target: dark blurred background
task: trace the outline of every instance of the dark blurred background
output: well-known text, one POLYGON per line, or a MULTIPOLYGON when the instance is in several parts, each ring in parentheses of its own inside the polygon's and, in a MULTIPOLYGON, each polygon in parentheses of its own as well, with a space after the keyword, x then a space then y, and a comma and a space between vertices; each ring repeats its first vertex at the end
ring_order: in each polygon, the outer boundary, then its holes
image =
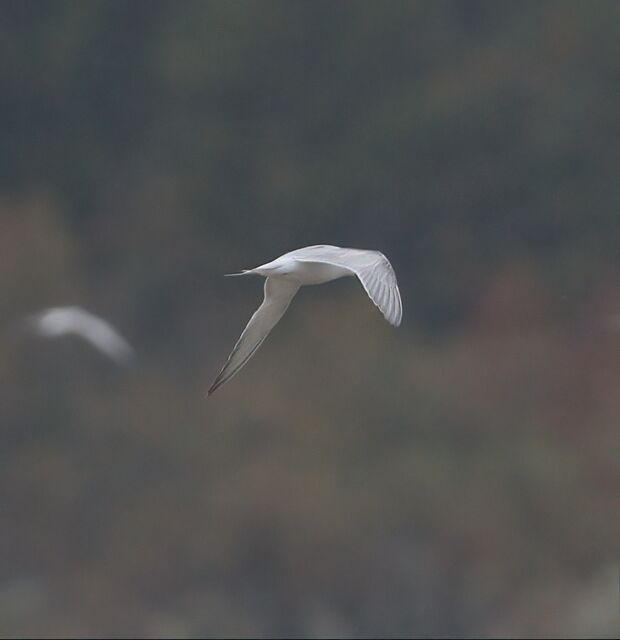
POLYGON ((615 637, 619 631, 618 550, 620 535, 620 125, 620 4, 616 2, 317 2, 3 1, 0 5, 0 627, 1 636, 358 637, 568 635, 615 637), (398 276, 404 304, 404 325, 393 331, 352 279, 303 290, 280 325, 240 375, 207 400, 206 391, 263 293, 260 279, 225 279, 221 275, 265 262, 293 248, 320 243, 379 249, 391 259, 398 276), (120 370, 78 339, 44 341, 14 331, 23 314, 61 304, 79 304, 113 322, 139 352, 136 366, 120 370))

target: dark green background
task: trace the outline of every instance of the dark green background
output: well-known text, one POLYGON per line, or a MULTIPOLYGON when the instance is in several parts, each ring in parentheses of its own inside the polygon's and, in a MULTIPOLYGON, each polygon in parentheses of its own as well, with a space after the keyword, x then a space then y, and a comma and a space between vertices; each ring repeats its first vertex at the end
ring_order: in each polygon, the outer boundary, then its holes
POLYGON ((3 636, 162 636, 355 637, 577 635, 613 637, 618 631, 618 543, 620 539, 620 179, 620 4, 615 2, 234 2, 2 1, 0 7, 0 632, 3 636), (262 294, 260 280, 227 280, 222 274, 263 263, 292 248, 319 243, 381 249, 398 274, 404 305, 403 326, 393 331, 351 279, 301 292, 281 324, 241 374, 207 401, 205 392, 262 294), (140 359, 129 371, 118 370, 78 340, 45 341, 23 335, 15 325, 25 313, 59 304, 80 304, 112 321, 134 344, 140 359))

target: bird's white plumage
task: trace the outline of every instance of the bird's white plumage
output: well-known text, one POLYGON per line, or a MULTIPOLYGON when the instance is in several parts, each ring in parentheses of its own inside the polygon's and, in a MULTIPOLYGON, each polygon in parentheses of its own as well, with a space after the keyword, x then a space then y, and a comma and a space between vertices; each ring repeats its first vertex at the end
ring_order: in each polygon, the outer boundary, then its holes
POLYGON ((313 262, 327 264, 346 269, 353 275, 357 276, 370 298, 381 311, 388 322, 394 326, 399 326, 402 319, 402 304, 395 274, 389 261, 380 251, 350 249, 321 245, 317 247, 309 247, 292 252, 296 260, 309 263, 313 262))
POLYGON ((328 245, 314 245, 289 252, 271 262, 235 275, 257 274, 266 277, 264 300, 249 322, 236 344, 226 363, 209 390, 209 395, 234 376, 255 352, 285 312, 297 291, 301 286, 321 283, 348 276, 357 276, 370 298, 392 326, 399 326, 402 318, 402 304, 395 274, 388 259, 379 251, 344 248, 328 245))
POLYGON ((105 320, 79 307, 69 306, 50 308, 35 314, 26 319, 26 325, 40 336, 52 338, 67 335, 75 335, 85 340, 102 353, 119 364, 126 364, 135 356, 132 348, 113 326, 105 320))
POLYGON ((263 302, 253 315, 241 335, 229 357, 227 362, 210 388, 209 393, 211 393, 230 379, 240 370, 262 343, 272 329, 277 323, 285 312, 300 286, 276 277, 269 277, 265 281, 263 302))

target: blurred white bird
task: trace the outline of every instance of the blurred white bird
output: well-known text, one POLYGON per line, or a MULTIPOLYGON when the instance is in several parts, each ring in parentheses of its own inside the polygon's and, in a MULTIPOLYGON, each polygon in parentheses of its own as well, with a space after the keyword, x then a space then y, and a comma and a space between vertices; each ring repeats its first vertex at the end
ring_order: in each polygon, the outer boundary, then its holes
POLYGON ((319 284, 347 276, 357 276, 370 298, 393 326, 399 326, 402 318, 402 304, 395 274, 388 259, 379 251, 344 248, 328 245, 315 245, 291 251, 264 265, 236 274, 226 274, 232 276, 254 274, 266 277, 263 302, 251 318, 236 344, 226 363, 208 391, 209 395, 235 375, 256 351, 283 315, 299 288, 304 285, 319 284))
POLYGON ((50 308, 29 316, 24 322, 25 326, 41 336, 51 338, 67 335, 75 335, 90 343, 94 348, 120 365, 127 365, 134 356, 134 351, 125 339, 105 320, 77 306, 50 308))

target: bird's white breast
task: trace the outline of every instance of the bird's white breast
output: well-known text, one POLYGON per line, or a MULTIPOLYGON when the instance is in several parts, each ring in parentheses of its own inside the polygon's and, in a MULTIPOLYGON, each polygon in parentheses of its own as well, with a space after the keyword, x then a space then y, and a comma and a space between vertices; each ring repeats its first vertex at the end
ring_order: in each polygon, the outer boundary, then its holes
POLYGON ((263 275, 271 277, 279 277, 299 283, 301 285, 313 285, 323 283, 343 277, 355 275, 350 270, 342 267, 326 263, 318 262, 309 262, 292 259, 277 260, 260 268, 263 275))
POLYGON ((352 276, 353 274, 350 270, 342 267, 325 263, 313 262, 303 262, 295 261, 296 265, 296 274, 299 278, 302 284, 310 285, 319 284, 347 276, 352 276))

